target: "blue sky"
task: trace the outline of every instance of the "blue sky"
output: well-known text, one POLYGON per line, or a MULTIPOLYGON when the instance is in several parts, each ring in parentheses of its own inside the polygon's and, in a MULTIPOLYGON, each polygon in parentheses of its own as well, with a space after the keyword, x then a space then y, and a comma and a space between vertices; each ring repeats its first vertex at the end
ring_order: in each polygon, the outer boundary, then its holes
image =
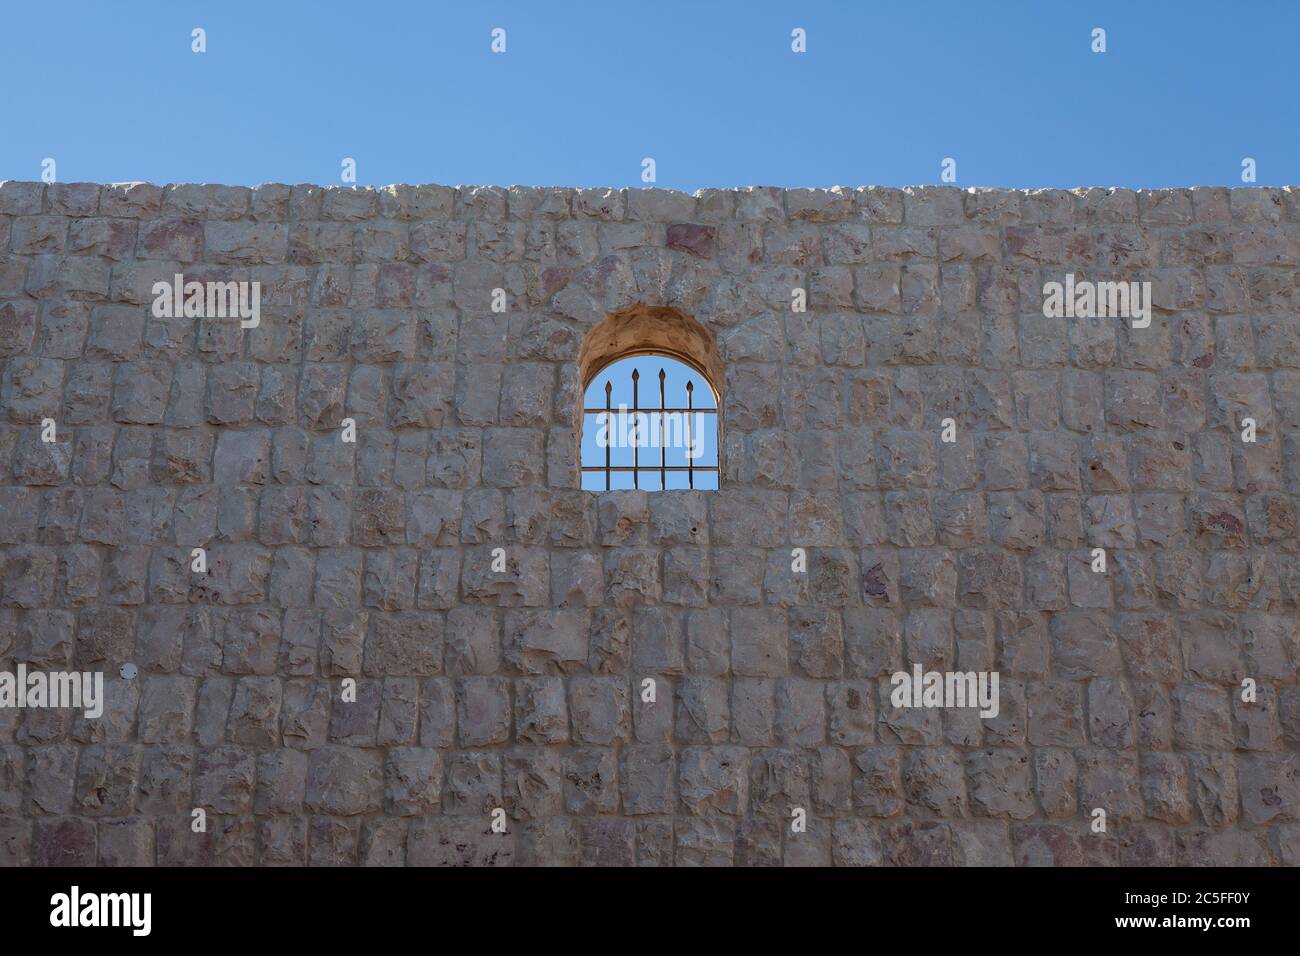
POLYGON ((338 184, 343 157, 355 158, 359 184, 410 182, 640 186, 642 158, 655 159, 658 186, 688 190, 741 185, 816 186, 939 182, 941 159, 956 158, 958 186, 1167 186, 1240 183, 1241 159, 1256 159, 1259 185, 1300 183, 1300 2, 957 2, 706 2, 702 0, 467 2, 245 0, 6 3, 0 53, 5 69, 0 179, 38 179, 44 157, 56 159, 58 180, 338 184), (208 53, 191 53, 192 28, 206 29, 208 53), (490 53, 492 28, 506 29, 506 54, 490 53), (1090 52, 1091 30, 1107 30, 1107 53, 1090 52), (807 53, 791 52, 791 29, 807 30, 807 53))

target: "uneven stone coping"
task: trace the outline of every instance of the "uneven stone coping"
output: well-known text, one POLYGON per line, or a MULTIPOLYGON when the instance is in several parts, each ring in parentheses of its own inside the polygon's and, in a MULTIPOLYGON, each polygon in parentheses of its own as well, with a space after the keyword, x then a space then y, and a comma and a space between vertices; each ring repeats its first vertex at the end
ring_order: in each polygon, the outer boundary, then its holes
POLYGON ((791 193, 839 193, 866 190, 892 190, 902 192, 934 190, 968 193, 1015 193, 1019 194, 1068 193, 1081 197, 1096 193, 1163 194, 1213 190, 1240 191, 1300 191, 1300 183, 1277 186, 1208 184, 1146 188, 1091 185, 1067 187, 1010 187, 966 186, 920 183, 901 186, 874 184, 847 185, 839 184, 828 187, 788 187, 754 184, 725 187, 703 187, 690 191, 653 186, 638 187, 502 184, 398 183, 379 185, 355 185, 267 182, 251 185, 198 182, 173 182, 158 184, 140 180, 101 183, 92 181, 46 183, 35 180, 0 180, 0 186, 71 187, 96 186, 102 188, 149 187, 159 189, 203 187, 252 190, 271 187, 384 192, 405 189, 445 189, 461 191, 475 190, 668 193, 695 198, 712 193, 748 193, 764 190, 791 193))
MULTIPOLYGON (((729 212, 709 209, 707 201, 732 197, 785 208, 769 208, 770 216, 742 214, 741 218, 782 218, 832 220, 849 212, 840 205, 887 196, 909 196, 928 204, 961 199, 966 203, 966 219, 998 219, 1007 211, 985 205, 998 197, 1071 199, 1102 221, 1123 222, 1137 218, 1162 225, 1185 220, 1171 217, 1170 203, 1219 200, 1225 195, 1258 201, 1266 197, 1287 211, 1286 220, 1300 220, 1300 186, 1204 185, 1136 189, 1100 186, 1015 188, 922 184, 898 187, 867 184, 857 186, 807 187, 748 186, 699 188, 692 192, 656 187, 542 186, 478 184, 434 184, 343 185, 264 183, 252 186, 211 183, 85 182, 47 184, 39 181, 0 180, 0 214, 34 214, 30 209, 14 210, 11 197, 32 198, 31 193, 45 188, 51 212, 94 214, 87 195, 67 209, 72 197, 93 190, 107 190, 111 196, 137 194, 131 205, 138 205, 143 194, 220 190, 232 201, 240 193, 265 195, 294 189, 329 196, 347 194, 379 198, 379 209, 323 218, 349 219, 380 218, 414 219, 447 217, 458 203, 499 195, 511 199, 510 218, 567 218, 574 215, 610 220, 638 219, 637 210, 623 208, 629 200, 650 203, 658 202, 704 201, 701 219, 729 212), (576 201, 572 214, 567 206, 570 196, 576 201), (565 209, 547 205, 563 199, 565 209)), ((230 218, 257 217, 257 210, 243 209, 230 218)), ((1200 214, 1186 218, 1187 222, 1202 220, 1200 214)), ((925 224, 943 224, 942 218, 925 224)))

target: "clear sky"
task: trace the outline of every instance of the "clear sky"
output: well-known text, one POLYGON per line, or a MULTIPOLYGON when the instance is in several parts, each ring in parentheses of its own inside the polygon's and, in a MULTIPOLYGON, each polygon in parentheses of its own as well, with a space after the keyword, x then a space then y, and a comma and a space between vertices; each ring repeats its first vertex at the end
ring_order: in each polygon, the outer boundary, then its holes
POLYGON ((3 8, 0 179, 40 179, 42 159, 55 159, 58 180, 339 184, 342 158, 353 157, 359 184, 402 182, 641 186, 642 159, 654 158, 658 186, 681 189, 746 185, 817 186, 940 182, 941 160, 955 158, 958 186, 1146 186, 1240 184, 1242 158, 1255 158, 1259 185, 1300 184, 1300 2, 1285 0, 1066 2, 1062 0, 881 0, 707 2, 703 0, 455 2, 300 0, 65 0, 9 1, 3 8), (207 53, 190 52, 194 27, 206 29, 207 53), (1094 27, 1106 29, 1106 53, 1090 52, 1094 27), (491 53, 491 30, 506 30, 506 53, 491 53), (791 52, 794 28, 806 30, 807 53, 791 52))

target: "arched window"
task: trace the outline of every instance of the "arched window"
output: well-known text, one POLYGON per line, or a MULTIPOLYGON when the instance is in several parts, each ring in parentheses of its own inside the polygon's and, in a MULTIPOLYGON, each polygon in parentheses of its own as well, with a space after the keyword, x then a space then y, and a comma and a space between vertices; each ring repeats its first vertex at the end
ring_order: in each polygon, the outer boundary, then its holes
POLYGON ((667 354, 648 352, 626 356, 608 364, 595 375, 585 388, 581 453, 583 489, 594 491, 625 489, 658 490, 680 489, 717 490, 719 477, 717 396, 707 377, 687 363, 667 354))
POLYGON ((724 379, 722 361, 710 332, 693 319, 671 308, 636 304, 609 315, 585 335, 579 358, 583 387, 579 457, 582 489, 593 491, 623 489, 660 490, 683 489, 712 490, 719 488, 721 444, 721 385, 724 379))

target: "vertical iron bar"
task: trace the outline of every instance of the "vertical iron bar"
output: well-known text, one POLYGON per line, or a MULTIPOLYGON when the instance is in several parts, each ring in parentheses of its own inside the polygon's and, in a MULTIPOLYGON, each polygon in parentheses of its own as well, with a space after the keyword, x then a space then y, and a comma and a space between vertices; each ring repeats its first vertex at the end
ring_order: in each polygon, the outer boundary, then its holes
POLYGON ((605 388, 607 419, 606 420, 605 476, 606 480, 606 491, 611 490, 611 448, 612 442, 610 433, 613 428, 611 399, 612 387, 612 380, 607 380, 605 388))
POLYGON ((687 403, 686 429, 685 429, 689 487, 693 490, 693 459, 691 455, 692 446, 690 429, 693 416, 693 382, 689 377, 686 385, 687 403))
POLYGON ((665 382, 666 372, 662 367, 659 376, 660 397, 661 409, 661 425, 659 438, 661 453, 661 491, 667 490, 666 485, 666 454, 667 412, 662 409, 666 409, 665 388, 665 382))
POLYGON ((639 412, 639 371, 634 368, 632 373, 633 387, 633 433, 635 437, 633 441, 634 461, 633 473, 634 479, 634 489, 639 489, 639 427, 640 423, 639 412))

